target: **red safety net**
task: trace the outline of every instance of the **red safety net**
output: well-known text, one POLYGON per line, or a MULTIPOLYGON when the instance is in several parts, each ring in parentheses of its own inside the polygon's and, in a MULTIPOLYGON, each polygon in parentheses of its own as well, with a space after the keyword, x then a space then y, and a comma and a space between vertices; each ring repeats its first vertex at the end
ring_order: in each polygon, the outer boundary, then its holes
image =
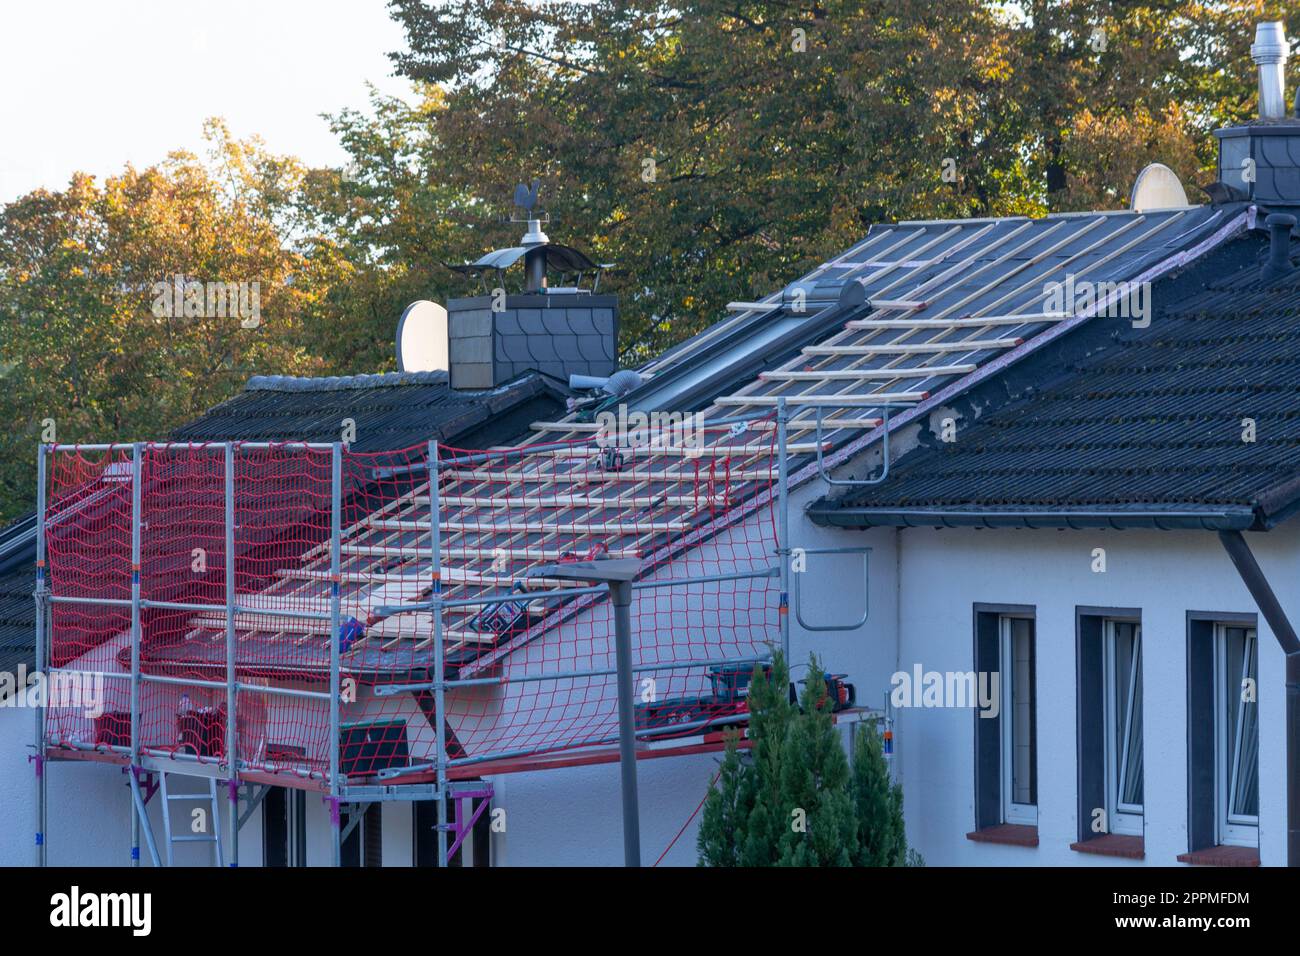
MULTIPOLYGON (((667 737, 743 720, 746 686, 755 664, 780 640, 779 580, 763 572, 776 566, 774 429, 770 419, 713 428, 647 428, 613 443, 605 436, 574 432, 557 441, 496 450, 438 449, 438 505, 431 494, 427 445, 389 453, 341 453, 339 564, 340 730, 331 741, 332 449, 299 445, 232 445, 234 524, 235 745, 241 768, 323 782, 337 744, 341 772, 350 779, 405 778, 437 765, 439 719, 431 684, 438 672, 434 613, 433 529, 441 541, 441 630, 445 688, 441 728, 451 767, 613 743, 618 737, 614 612, 606 594, 555 594, 584 585, 545 575, 545 566, 604 557, 636 557, 644 563, 631 610, 638 730, 646 738, 667 737)), ((227 756, 226 445, 143 445, 140 453, 141 749, 151 755, 224 762, 227 756)), ((47 533, 51 593, 57 598, 131 598, 132 450, 106 452, 58 451, 49 459, 47 533)), ((51 744, 105 750, 129 747, 130 608, 55 602, 50 659, 54 667, 110 673, 102 715, 52 706, 47 726, 51 744)))

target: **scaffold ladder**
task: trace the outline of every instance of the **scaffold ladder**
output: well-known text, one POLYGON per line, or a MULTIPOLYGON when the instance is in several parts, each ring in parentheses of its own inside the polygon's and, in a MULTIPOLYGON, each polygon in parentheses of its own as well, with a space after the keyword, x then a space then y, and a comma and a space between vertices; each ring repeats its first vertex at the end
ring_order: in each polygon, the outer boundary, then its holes
POLYGON ((174 866, 174 846, 183 843, 208 843, 212 845, 213 861, 218 868, 224 866, 221 838, 221 815, 218 801, 217 780, 213 778, 209 779, 207 792, 170 793, 168 789, 168 772, 159 772, 160 793, 163 799, 162 815, 165 834, 167 867, 174 866), (172 802, 183 803, 208 803, 201 830, 178 835, 173 832, 171 817, 172 802))

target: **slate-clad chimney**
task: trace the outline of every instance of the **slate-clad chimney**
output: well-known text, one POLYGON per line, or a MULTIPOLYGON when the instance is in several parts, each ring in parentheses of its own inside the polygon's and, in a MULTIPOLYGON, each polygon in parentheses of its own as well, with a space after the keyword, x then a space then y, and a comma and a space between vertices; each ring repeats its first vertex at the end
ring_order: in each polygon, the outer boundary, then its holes
POLYGON ((531 370, 544 373, 566 384, 572 374, 605 378, 617 370, 618 305, 616 296, 597 294, 600 268, 577 249, 551 242, 542 230, 542 216, 535 211, 539 182, 535 180, 530 188, 521 184, 515 190, 515 205, 524 212, 527 229, 518 246, 491 252, 474 263, 449 268, 483 280, 489 294, 448 300, 447 308, 450 387, 458 389, 489 389, 531 370), (524 267, 523 294, 508 294, 504 288, 506 270, 522 259, 524 267), (548 274, 573 275, 573 286, 549 287, 548 274), (584 275, 595 280, 591 290, 580 288, 584 275))
POLYGON ((1214 131, 1220 143, 1218 178, 1234 199, 1254 201, 1264 211, 1300 208, 1300 117, 1287 115, 1284 77, 1290 49, 1282 22, 1259 23, 1251 52, 1259 71, 1259 118, 1243 125, 1214 131))
POLYGON ((450 386, 456 389, 490 389, 528 370, 536 370, 567 383, 570 373, 607 377, 617 369, 617 297, 578 292, 547 293, 498 296, 487 295, 448 301, 450 386), (504 306, 493 312, 493 304, 504 306))

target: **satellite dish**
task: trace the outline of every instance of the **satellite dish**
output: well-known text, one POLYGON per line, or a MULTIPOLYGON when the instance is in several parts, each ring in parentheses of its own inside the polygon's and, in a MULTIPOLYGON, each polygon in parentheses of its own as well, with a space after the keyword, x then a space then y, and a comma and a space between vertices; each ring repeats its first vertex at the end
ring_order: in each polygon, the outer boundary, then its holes
POLYGON ((1136 179, 1131 194, 1130 207, 1133 212, 1144 212, 1161 209, 1184 208, 1190 206, 1185 190, 1178 177, 1169 167, 1160 163, 1152 163, 1141 170, 1136 179))
POLYGON ((396 356, 398 369, 403 372, 448 370, 448 314, 444 306, 425 300, 420 300, 410 304, 399 319, 396 335, 396 356))

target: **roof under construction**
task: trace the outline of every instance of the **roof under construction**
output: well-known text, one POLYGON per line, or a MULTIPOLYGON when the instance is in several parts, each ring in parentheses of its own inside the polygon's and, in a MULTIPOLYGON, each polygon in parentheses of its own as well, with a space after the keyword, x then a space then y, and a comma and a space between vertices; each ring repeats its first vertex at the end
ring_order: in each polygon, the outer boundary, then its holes
POLYGON ((958 405, 957 441, 944 441, 934 428, 923 427, 912 450, 894 461, 889 479, 877 486, 818 503, 809 512, 815 521, 834 526, 1033 526, 1056 527, 1268 528, 1293 515, 1300 498, 1300 475, 1294 455, 1300 436, 1295 398, 1300 386, 1300 271, 1279 282, 1263 281, 1259 262, 1268 242, 1248 234, 1225 245, 1154 288, 1151 323, 1141 329, 1125 319, 1103 319, 1067 337, 1048 353, 1030 357, 1012 373, 968 393, 958 405))

